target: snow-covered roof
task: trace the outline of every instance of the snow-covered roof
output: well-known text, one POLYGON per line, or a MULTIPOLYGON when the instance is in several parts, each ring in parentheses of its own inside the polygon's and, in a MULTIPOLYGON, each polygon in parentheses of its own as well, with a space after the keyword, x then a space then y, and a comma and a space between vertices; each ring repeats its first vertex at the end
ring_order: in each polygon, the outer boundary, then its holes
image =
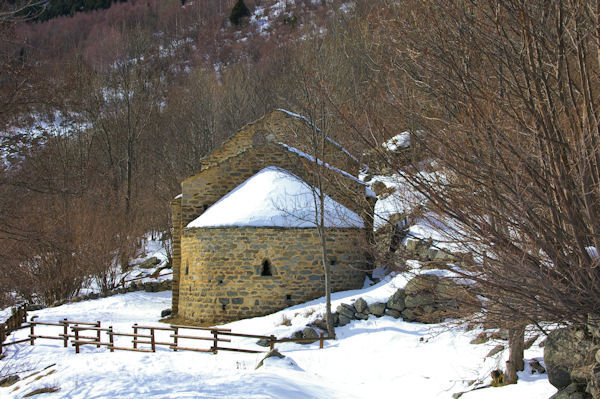
MULTIPOLYGON (((188 224, 187 228, 238 226, 271 227, 284 227, 307 228, 315 227, 315 203, 313 194, 316 190, 298 177, 288 171, 275 167, 269 167, 262 170, 247 180, 210 207, 199 217, 188 224)), ((341 228, 364 228, 363 221, 357 214, 327 196, 325 196, 325 226, 341 228)))
MULTIPOLYGON (((365 186, 365 195, 369 197, 376 197, 375 193, 369 188, 367 184, 351 174, 347 172, 337 168, 327 163, 325 163, 321 160, 317 158, 317 164, 324 167, 328 169, 336 172, 360 184, 365 186)), ((282 146, 289 151, 295 153, 300 156, 312 162, 315 162, 315 158, 311 155, 304 152, 288 145, 284 143, 276 143, 282 146)))

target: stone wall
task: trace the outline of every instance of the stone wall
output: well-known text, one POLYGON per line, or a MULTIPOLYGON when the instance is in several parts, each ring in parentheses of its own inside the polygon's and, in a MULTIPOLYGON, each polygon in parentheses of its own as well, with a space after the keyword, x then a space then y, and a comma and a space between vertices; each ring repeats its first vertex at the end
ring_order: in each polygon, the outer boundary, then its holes
MULTIPOLYGON (((259 228, 250 227, 230 227, 222 228, 184 229, 182 235, 182 256, 178 316, 205 325, 268 314, 289 306, 307 301, 324 295, 324 274, 320 259, 319 237, 316 229, 259 228), (271 276, 262 276, 265 260, 270 266, 271 276)), ((359 288, 363 286, 365 261, 361 248, 365 233, 360 229, 329 229, 327 234, 328 258, 332 265, 332 287, 334 291, 359 288)))
POLYGON ((177 313, 177 309, 179 297, 179 276, 181 260, 181 231, 182 227, 181 224, 182 220, 181 213, 182 197, 180 196, 170 201, 171 215, 171 219, 173 229, 172 234, 172 267, 173 271, 172 292, 172 310, 175 315, 177 313))
MULTIPOLYGON (((260 145, 266 142, 283 142, 291 146, 310 153, 305 143, 311 132, 311 127, 303 119, 291 116, 284 112, 276 110, 245 126, 202 160, 202 171, 218 164, 223 161, 240 153, 253 146, 260 145)), ((325 158, 327 162, 345 171, 354 175, 358 174, 359 163, 343 152, 341 148, 330 141, 325 141, 325 158)))

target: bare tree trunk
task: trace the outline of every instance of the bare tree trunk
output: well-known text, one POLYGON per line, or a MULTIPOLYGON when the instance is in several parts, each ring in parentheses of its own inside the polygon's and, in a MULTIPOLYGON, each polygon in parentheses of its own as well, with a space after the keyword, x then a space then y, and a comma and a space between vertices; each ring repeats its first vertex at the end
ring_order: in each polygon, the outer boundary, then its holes
POLYGON ((509 359, 506 363, 506 373, 505 384, 513 384, 517 382, 517 371, 524 371, 524 337, 525 327, 523 326, 517 327, 509 328, 509 359))
POLYGON ((326 299, 326 319, 328 335, 330 337, 335 337, 335 331, 331 309, 331 272, 329 263, 326 256, 326 240, 325 233, 326 235, 324 216, 325 208, 324 210, 325 195, 320 187, 319 197, 320 215, 319 226, 318 228, 320 237, 321 249, 321 258, 324 270, 326 299))

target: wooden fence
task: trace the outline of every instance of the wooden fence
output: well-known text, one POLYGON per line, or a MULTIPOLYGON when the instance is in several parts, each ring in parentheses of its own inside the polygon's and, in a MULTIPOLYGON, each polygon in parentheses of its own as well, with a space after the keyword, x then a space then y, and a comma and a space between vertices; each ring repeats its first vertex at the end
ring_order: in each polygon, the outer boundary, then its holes
MULTIPOLYGON (((27 320, 27 305, 25 304, 18 307, 12 309, 12 315, 4 322, 0 324, 0 356, 3 351, 3 343, 12 332, 28 327, 25 324, 27 320)), ((11 343, 11 344, 29 341, 29 339, 25 339, 17 342, 11 343)))
MULTIPOLYGON (((278 339, 274 336, 234 333, 230 329, 198 327, 181 325, 159 326, 148 326, 136 324, 132 326, 132 333, 118 332, 114 330, 112 326, 103 327, 100 321, 92 322, 75 321, 66 319, 55 322, 46 322, 38 321, 34 318, 25 324, 21 323, 18 329, 30 328, 28 338, 4 343, 4 346, 27 342, 34 346, 37 339, 62 341, 64 347, 68 347, 69 343, 75 348, 75 352, 80 353, 81 346, 90 345, 98 347, 106 346, 111 352, 118 350, 141 352, 156 352, 157 346, 165 346, 174 351, 189 351, 213 353, 215 354, 219 351, 231 351, 249 353, 260 353, 265 351, 230 346, 233 337, 260 339, 267 341, 271 350, 279 343, 287 342, 306 343, 318 341, 322 349, 325 341, 333 338, 326 337, 321 333, 319 339, 294 339, 288 338, 278 339), (35 334, 37 326, 58 327, 54 335, 35 334), (122 341, 117 343, 115 337, 129 337, 131 346, 123 345, 122 341), (191 346, 194 341, 211 343, 205 347, 191 346), (168 339, 161 338, 157 333, 159 331, 164 332, 160 335, 168 334, 168 339)), ((2 349, 2 340, 0 344, 0 352, 2 349)))

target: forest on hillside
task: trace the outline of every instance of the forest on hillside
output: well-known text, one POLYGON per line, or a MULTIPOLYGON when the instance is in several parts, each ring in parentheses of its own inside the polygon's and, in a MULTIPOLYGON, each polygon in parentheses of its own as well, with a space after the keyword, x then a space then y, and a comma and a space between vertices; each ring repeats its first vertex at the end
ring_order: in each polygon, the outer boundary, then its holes
POLYGON ((245 124, 280 106, 303 114, 373 168, 385 167, 401 174, 411 186, 427 198, 428 207, 450 223, 452 235, 471 255, 462 260, 464 276, 474 281, 492 305, 485 310, 514 325, 547 322, 589 323, 588 315, 599 314, 600 167, 599 100, 600 45, 598 12, 593 1, 470 0, 244 1, 251 13, 234 26, 229 20, 234 1, 132 0, 99 10, 37 22, 24 20, 7 9, 2 11, 0 30, 2 159, 0 202, 0 284, 5 304, 13 293, 45 303, 75 295, 85 279, 93 278, 106 290, 112 286, 110 266, 125 266, 138 238, 150 231, 168 232, 168 201, 179 192, 178 182, 199 170, 202 157, 245 124), (441 174, 423 173, 421 158, 404 165, 381 150, 381 142, 406 130, 441 174))

